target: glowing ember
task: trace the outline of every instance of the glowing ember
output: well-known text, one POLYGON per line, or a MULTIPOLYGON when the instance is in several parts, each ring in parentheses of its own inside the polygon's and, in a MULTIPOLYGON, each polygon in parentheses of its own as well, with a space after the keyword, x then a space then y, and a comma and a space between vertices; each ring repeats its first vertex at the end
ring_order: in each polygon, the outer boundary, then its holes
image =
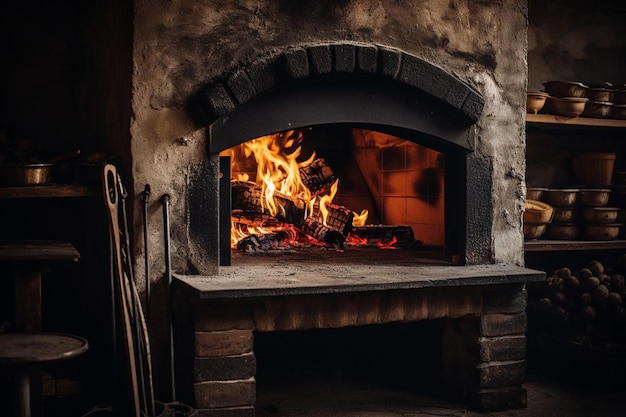
POLYGON ((398 249, 397 247, 393 246, 398 240, 396 236, 392 236, 394 237, 388 243, 378 242, 377 245, 379 248, 384 249, 398 249))

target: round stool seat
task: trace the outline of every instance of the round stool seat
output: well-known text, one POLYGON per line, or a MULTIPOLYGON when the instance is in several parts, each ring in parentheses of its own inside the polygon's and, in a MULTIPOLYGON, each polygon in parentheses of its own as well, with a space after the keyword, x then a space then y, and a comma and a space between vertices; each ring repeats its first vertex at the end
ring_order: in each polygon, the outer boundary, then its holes
POLYGON ((9 363, 37 363, 58 361, 71 358, 81 354, 88 350, 88 342, 84 339, 78 336, 55 333, 26 332, 24 333, 0 333, 0 362, 9 363))
POLYGON ((0 362, 12 365, 16 369, 17 406, 20 416, 27 417, 31 416, 30 401, 30 381, 28 368, 30 364, 61 361, 75 357, 87 351, 89 347, 87 340, 77 336, 57 333, 27 332, 0 333, 0 362))

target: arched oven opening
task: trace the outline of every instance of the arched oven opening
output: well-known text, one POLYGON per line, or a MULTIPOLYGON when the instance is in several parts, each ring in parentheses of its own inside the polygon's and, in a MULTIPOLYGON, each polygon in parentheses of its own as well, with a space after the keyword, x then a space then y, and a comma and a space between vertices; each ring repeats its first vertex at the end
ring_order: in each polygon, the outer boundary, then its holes
MULTIPOLYGON (((482 109, 482 97, 463 82, 425 61, 398 51, 379 47, 340 44, 294 49, 236 70, 206 85, 199 96, 200 108, 209 124, 209 158, 220 156, 219 264, 223 266, 260 259, 258 255, 284 253, 309 256, 304 247, 324 248, 342 252, 342 258, 358 262, 435 260, 455 264, 463 263, 466 240, 466 158, 472 147, 472 127, 482 109)), ((205 225, 203 205, 190 202, 190 234, 215 233, 214 228, 205 225)), ((202 195, 203 180, 191 181, 192 196, 202 195)), ((196 242, 206 241, 201 235, 196 242)), ((215 250, 199 251, 214 254, 215 250)))
POLYGON ((378 127, 364 128, 358 125, 341 123, 312 126, 265 135, 221 151, 220 155, 228 160, 230 183, 222 182, 223 187, 230 187, 230 225, 219 235, 222 241, 230 239, 231 257, 223 256, 223 264, 257 261, 263 256, 289 255, 291 261, 298 262, 298 257, 318 256, 322 262, 347 262, 374 263, 425 259, 452 262, 458 262, 463 245, 464 195, 456 184, 464 184, 463 160, 455 154, 440 152, 416 142, 420 134, 378 127))

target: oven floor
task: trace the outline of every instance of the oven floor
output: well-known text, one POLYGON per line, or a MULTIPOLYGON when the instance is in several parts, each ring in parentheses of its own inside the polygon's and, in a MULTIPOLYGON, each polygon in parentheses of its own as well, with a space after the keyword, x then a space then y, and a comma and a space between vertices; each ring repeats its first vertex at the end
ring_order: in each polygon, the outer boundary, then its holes
POLYGON ((427 416, 470 417, 490 416, 495 417, 538 417, 609 416, 622 415, 626 401, 626 388, 612 390, 569 385, 565 382, 541 374, 535 371, 529 371, 525 385, 528 396, 528 408, 522 409, 487 413, 473 412, 460 405, 430 396, 416 394, 408 390, 381 388, 371 384, 346 381, 338 377, 333 380, 311 379, 304 381, 285 381, 257 387, 257 416, 266 417, 407 417, 427 416))

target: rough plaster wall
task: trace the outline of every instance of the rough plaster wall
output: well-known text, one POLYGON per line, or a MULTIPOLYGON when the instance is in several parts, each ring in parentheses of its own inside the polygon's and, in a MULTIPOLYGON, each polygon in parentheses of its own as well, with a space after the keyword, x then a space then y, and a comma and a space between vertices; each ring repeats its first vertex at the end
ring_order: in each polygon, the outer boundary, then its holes
POLYGON ((529 15, 530 24, 528 32, 529 90, 543 91, 543 82, 551 80, 571 80, 589 83, 611 82, 617 84, 626 83, 626 9, 621 2, 595 2, 591 8, 588 3, 563 0, 546 1, 540 0, 529 0, 529 15))
MULTIPOLYGON (((205 158, 206 128, 194 126, 184 109, 185 101, 204 83, 224 70, 253 59, 263 52, 295 43, 337 40, 354 40, 392 46, 407 51, 441 67, 469 83, 486 98, 483 116, 476 126, 475 158, 487 158, 493 165, 492 195, 496 204, 492 232, 492 261, 522 264, 521 200, 524 172, 524 126, 523 115, 526 86, 526 3, 515 0, 485 1, 403 1, 385 2, 370 0, 314 1, 191 1, 187 0, 157 1, 137 0, 135 6, 135 26, 133 104, 135 116, 131 128, 135 193, 140 195, 145 183, 152 187, 152 202, 149 207, 151 248, 163 247, 160 195, 167 193, 171 196, 173 270, 183 272, 196 267, 187 263, 184 207, 188 166, 205 158)), ((150 250, 152 267, 155 277, 164 269, 161 252, 150 250)), ((137 259, 142 259, 141 242, 137 242, 137 259)), ((137 261, 138 275, 142 274, 143 264, 137 261)), ((137 213, 135 223, 140 224, 141 216, 137 213)))

